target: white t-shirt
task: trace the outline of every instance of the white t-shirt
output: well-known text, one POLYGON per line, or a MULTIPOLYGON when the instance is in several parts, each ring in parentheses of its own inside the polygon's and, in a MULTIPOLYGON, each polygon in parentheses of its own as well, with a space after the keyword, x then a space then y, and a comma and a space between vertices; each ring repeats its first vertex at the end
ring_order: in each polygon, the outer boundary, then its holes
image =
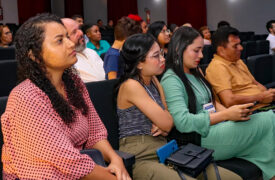
POLYGON ((102 60, 94 50, 87 48, 85 48, 81 53, 77 53, 77 55, 76 56, 78 60, 76 64, 74 65, 77 70, 78 71, 81 78, 85 83, 88 82, 105 80, 105 72, 103 68, 103 62, 102 60))
POLYGON ((204 45, 211 45, 211 41, 206 39, 202 39, 204 40, 204 45))
POLYGON ((269 50, 270 54, 274 54, 275 52, 271 49, 274 49, 275 47, 275 36, 271 34, 269 34, 266 40, 268 40, 270 45, 270 52, 269 50))

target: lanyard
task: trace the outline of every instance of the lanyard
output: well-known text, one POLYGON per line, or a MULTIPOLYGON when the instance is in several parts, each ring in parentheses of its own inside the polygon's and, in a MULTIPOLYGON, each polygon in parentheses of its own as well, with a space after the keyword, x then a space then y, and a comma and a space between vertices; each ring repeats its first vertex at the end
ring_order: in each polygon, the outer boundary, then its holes
MULTIPOLYGON (((153 100, 157 103, 156 99, 154 97, 148 87, 139 80, 137 81, 140 82, 140 83, 145 89, 149 94, 153 100)), ((150 82, 150 86, 151 84, 152 83, 154 88, 156 88, 154 84, 154 83, 150 82)))
MULTIPOLYGON (((209 99, 211 99, 212 102, 213 100, 211 94, 211 92, 205 83, 201 80, 198 82, 201 82, 206 90, 208 95, 206 96, 208 96, 206 102, 202 104, 204 104, 209 103, 209 99)), ((201 92, 200 88, 196 87, 196 85, 191 81, 189 81, 193 87, 197 90, 201 97, 203 97, 204 101, 205 100, 205 96, 206 97, 202 91, 201 92)))

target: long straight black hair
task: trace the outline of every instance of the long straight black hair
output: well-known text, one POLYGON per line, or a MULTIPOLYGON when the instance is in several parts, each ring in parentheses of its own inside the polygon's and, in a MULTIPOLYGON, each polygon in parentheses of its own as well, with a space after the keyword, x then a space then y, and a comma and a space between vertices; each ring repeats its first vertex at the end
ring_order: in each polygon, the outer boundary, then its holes
MULTIPOLYGON (((166 68, 169 69, 169 68, 173 70, 180 78, 185 86, 187 92, 188 98, 188 108, 190 113, 196 114, 197 109, 196 104, 196 97, 192 88, 190 82, 187 78, 184 72, 183 66, 184 62, 183 54, 187 47, 192 44, 194 40, 200 36, 201 36, 200 33, 193 28, 189 27, 179 27, 175 32, 172 37, 168 47, 167 62, 166 68)), ((199 68, 193 68, 195 69, 190 69, 190 73, 192 74, 205 84, 210 89, 213 102, 214 104, 215 102, 215 98, 210 84, 203 76, 199 70, 199 68)))

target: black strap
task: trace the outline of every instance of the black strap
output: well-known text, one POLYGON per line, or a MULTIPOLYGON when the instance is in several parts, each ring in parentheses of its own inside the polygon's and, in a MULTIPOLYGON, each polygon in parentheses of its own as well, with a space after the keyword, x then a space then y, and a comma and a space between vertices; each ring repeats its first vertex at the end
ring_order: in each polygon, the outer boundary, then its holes
POLYGON ((180 169, 176 168, 176 172, 177 171, 179 175, 182 180, 186 180, 185 176, 184 175, 184 174, 180 169))
POLYGON ((204 180, 208 180, 207 173, 206 174, 206 169, 204 169, 203 172, 204 180))
POLYGON ((221 180, 221 179, 217 165, 215 162, 212 162, 213 165, 215 170, 217 180, 221 180))

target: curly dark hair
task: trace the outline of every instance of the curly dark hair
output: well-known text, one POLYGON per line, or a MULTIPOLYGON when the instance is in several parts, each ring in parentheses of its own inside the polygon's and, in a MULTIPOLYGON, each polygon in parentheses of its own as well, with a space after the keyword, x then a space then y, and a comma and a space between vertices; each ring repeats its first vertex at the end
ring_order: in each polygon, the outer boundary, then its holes
POLYGON ((42 45, 44 41, 45 37, 45 24, 54 22, 63 25, 60 18, 53 14, 43 13, 31 18, 22 25, 17 32, 15 37, 16 57, 18 62, 17 69, 18 81, 19 83, 25 80, 25 79, 29 79, 46 94, 49 98, 55 110, 66 124, 74 123, 75 114, 70 105, 71 104, 78 109, 81 110, 82 114, 87 115, 88 113, 88 108, 86 104, 82 95, 83 89, 83 85, 81 85, 81 81, 75 73, 76 71, 72 67, 65 70, 62 76, 62 79, 64 83, 66 92, 68 97, 68 102, 59 94, 55 87, 48 78, 45 64, 43 58, 41 54, 42 50, 42 45), (32 58, 29 56, 33 56, 32 58))

